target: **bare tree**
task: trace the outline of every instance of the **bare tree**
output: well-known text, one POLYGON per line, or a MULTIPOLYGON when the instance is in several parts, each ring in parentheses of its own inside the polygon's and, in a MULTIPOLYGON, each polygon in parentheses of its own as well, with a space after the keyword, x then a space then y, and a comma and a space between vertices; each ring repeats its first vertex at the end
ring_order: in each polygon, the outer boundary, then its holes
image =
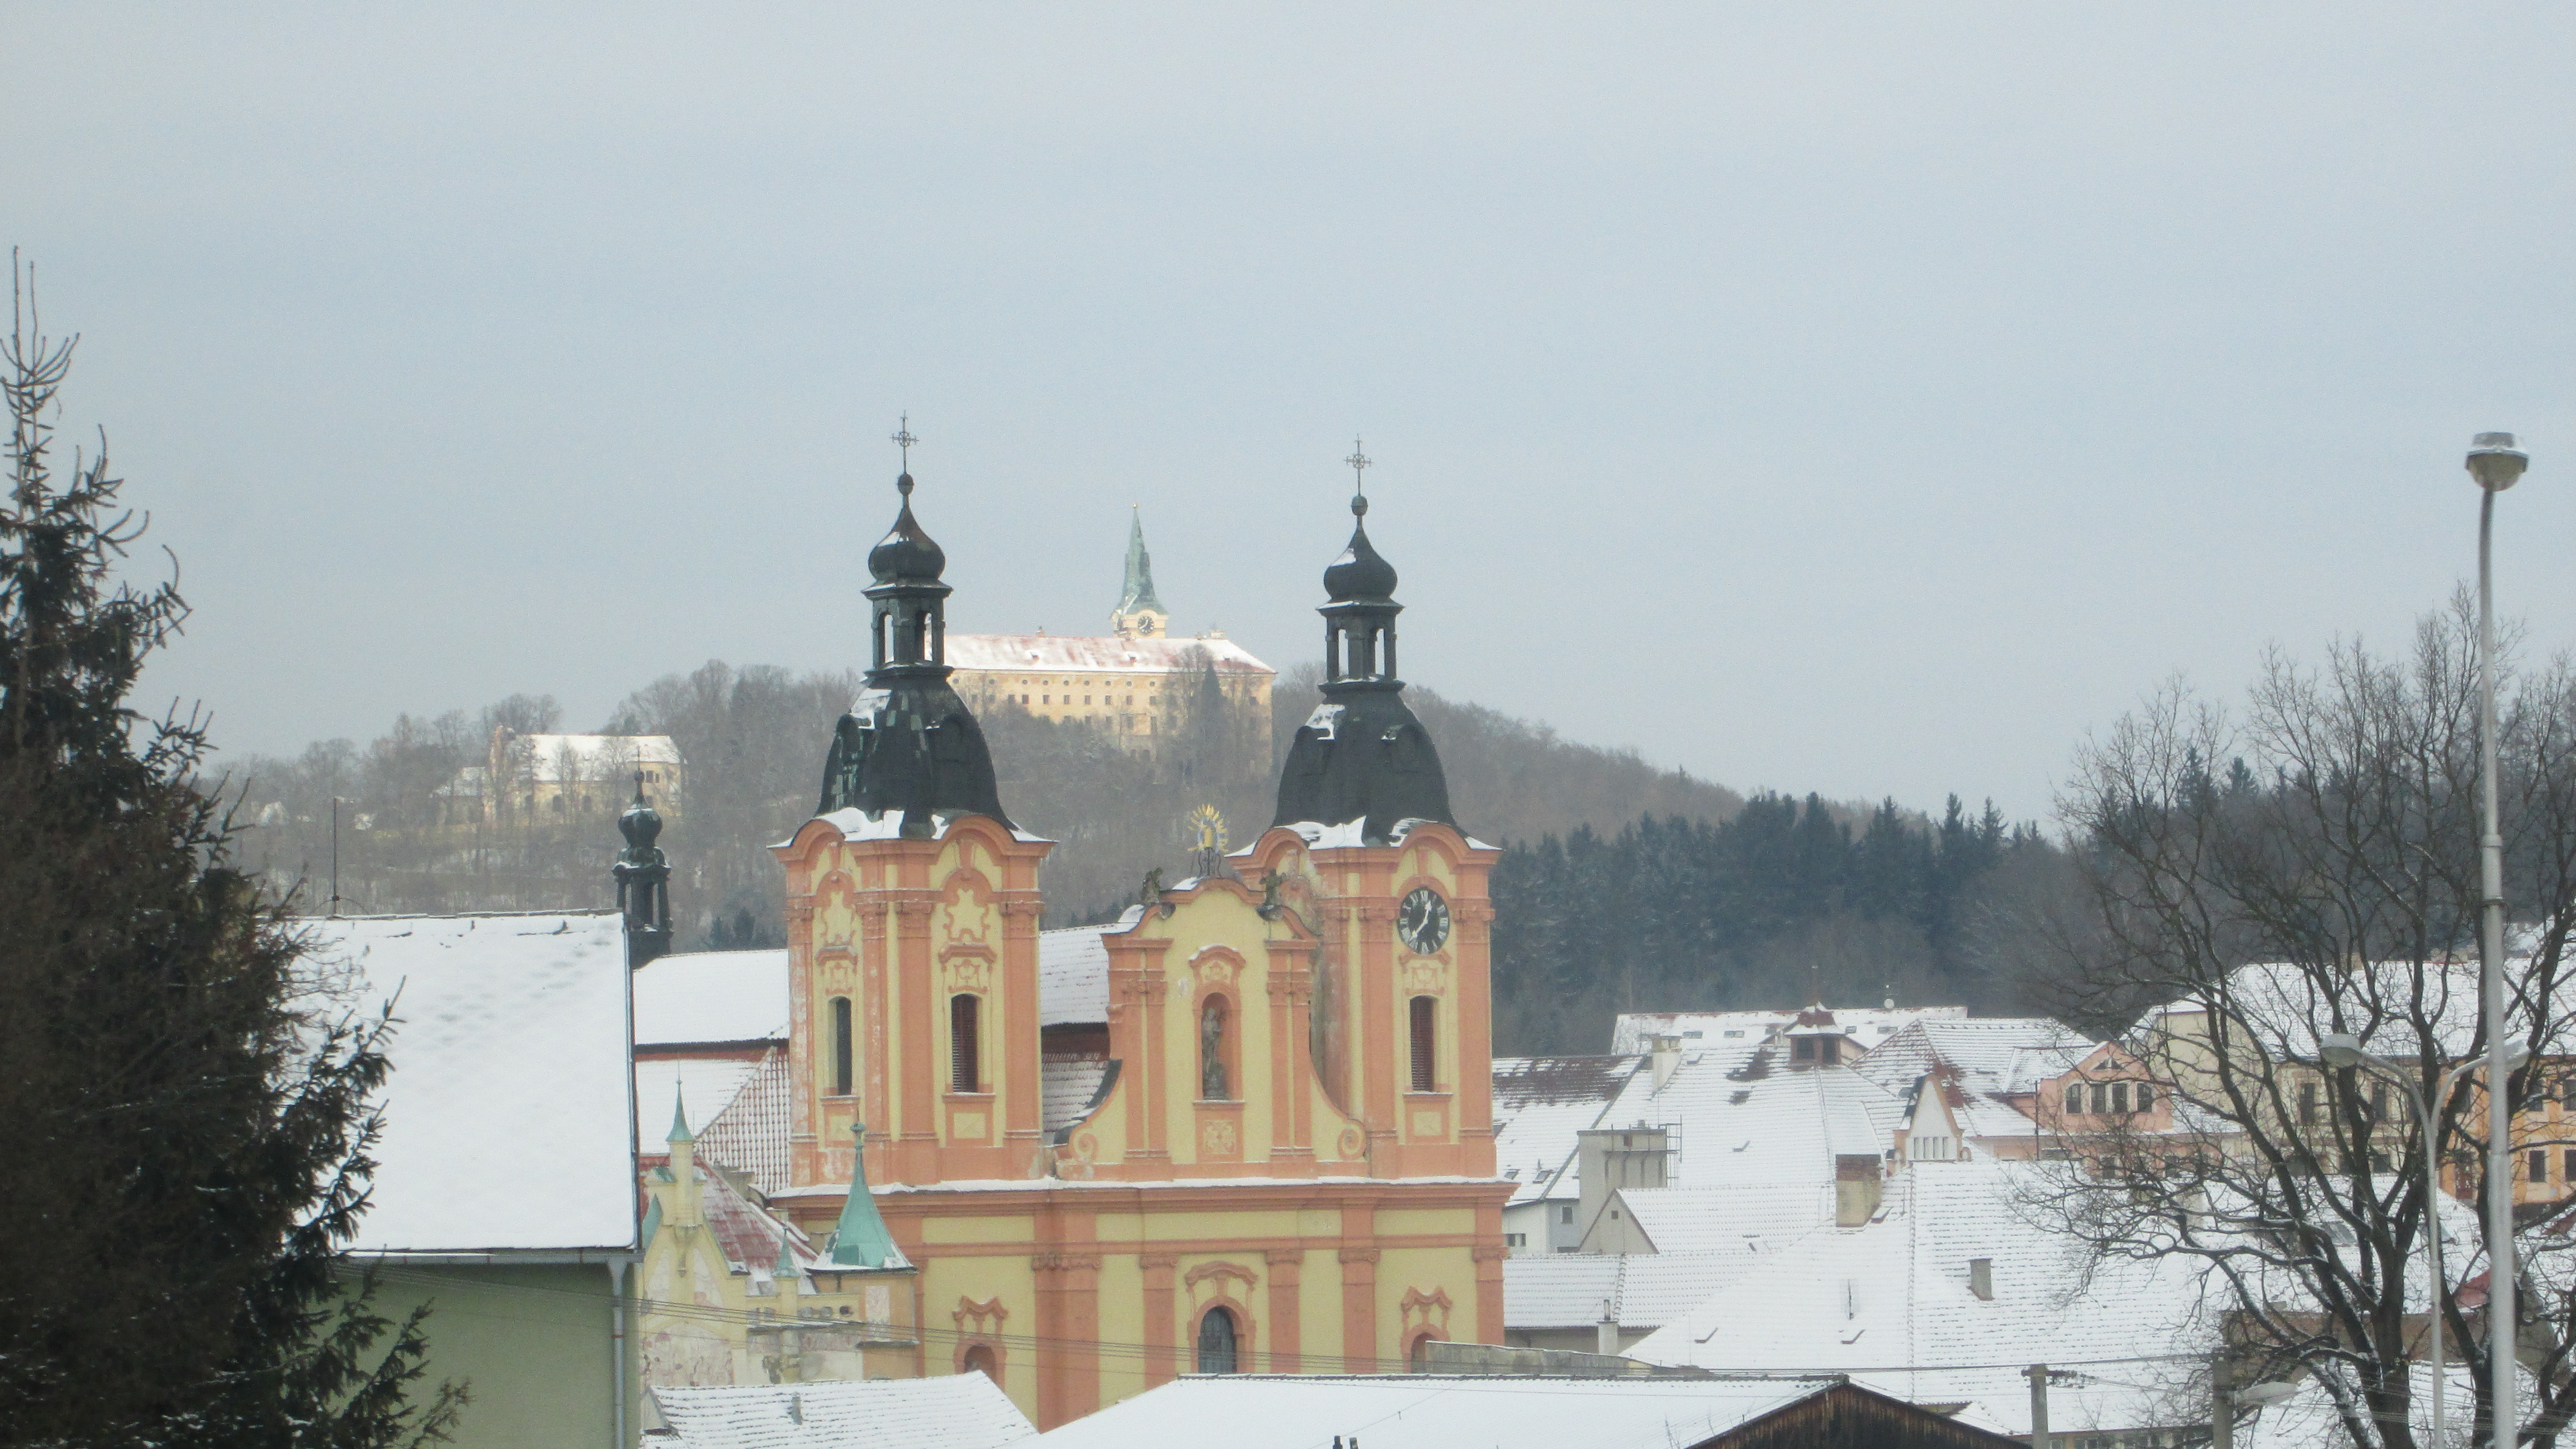
MULTIPOLYGON (((2188 1256, 2204 1262, 2250 1372, 2306 1369, 2329 1391, 2355 1444, 2416 1444, 2411 1356, 2422 1352, 2421 1268, 2428 1209, 2423 1153, 2436 1149, 2457 1195, 2482 1193, 2483 1112, 2467 1082, 2438 1102, 2432 1144, 2385 1082, 2319 1065, 2320 1035, 2354 1034, 2433 1098, 2447 1069, 2484 1047, 2477 1016, 2476 699, 2473 616, 2465 596, 2421 623, 2408 658, 2379 658, 2356 642, 2336 645, 2320 669, 2268 656, 2241 712, 2220 708, 2172 685, 2081 753, 2058 805, 2081 855, 2086 911, 2040 923, 2058 952, 2081 963, 2068 1010, 2101 1019, 2162 1002, 2128 1044, 2172 1099, 2172 1132, 2132 1131, 2133 1118, 2067 1117, 2079 1146, 2029 1204, 2044 1223, 2118 1257, 2188 1256)), ((2500 734, 2503 814, 2517 941, 2509 968, 2515 1027, 2540 1062, 2511 1081, 2516 1110, 2533 1103, 2568 1021, 2559 993, 2576 884, 2576 689, 2564 664, 2508 680, 2500 734)), ((2540 1379, 2530 1437, 2549 1441, 2576 1408, 2568 1367, 2572 1302, 2564 1290, 2530 1296, 2524 1362, 2540 1379)), ((2454 1202, 2445 1212, 2451 1282, 2440 1295, 2449 1352, 2477 1369, 2485 1415, 2484 1342, 2456 1285, 2482 1268, 2475 1213, 2454 1202)))

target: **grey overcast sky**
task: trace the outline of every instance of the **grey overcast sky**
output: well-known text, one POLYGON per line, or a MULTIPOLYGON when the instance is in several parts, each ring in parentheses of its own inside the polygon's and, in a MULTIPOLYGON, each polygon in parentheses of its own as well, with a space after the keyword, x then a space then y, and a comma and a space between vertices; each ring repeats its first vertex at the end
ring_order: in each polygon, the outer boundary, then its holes
POLYGON ((911 412, 922 518, 949 553, 953 629, 1101 632, 1136 502, 1177 628, 1218 627, 1283 669, 1315 654, 1320 570, 1342 545, 1352 437, 1372 454, 1373 536, 1402 573, 1409 678, 1732 784, 1937 805, 1947 791, 2041 816, 2074 744, 2173 672, 2232 694, 2269 642, 2312 654, 2339 632, 2391 646, 2473 566, 2475 496, 2459 457, 2477 429, 2520 431, 2537 461, 2503 506, 2501 597, 2544 650, 2576 643, 2567 546, 2576 533, 2576 10, 2560 4, 1212 5, 120 5, 13 3, 0 24, 0 235, 37 261, 48 323, 84 334, 65 438, 101 424, 199 613, 150 692, 206 701, 233 749, 277 751, 519 691, 553 692, 589 728, 631 688, 710 658, 814 667, 864 663, 863 555, 892 517, 895 416, 911 412))

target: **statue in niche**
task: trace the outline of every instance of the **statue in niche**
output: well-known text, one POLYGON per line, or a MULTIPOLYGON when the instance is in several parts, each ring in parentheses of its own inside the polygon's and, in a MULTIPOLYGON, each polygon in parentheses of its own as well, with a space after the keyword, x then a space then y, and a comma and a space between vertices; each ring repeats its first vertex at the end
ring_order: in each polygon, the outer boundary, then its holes
POLYGON ((1201 1054, 1201 1099, 1210 1101, 1229 1100, 1227 1076, 1223 1052, 1226 1011, 1223 998, 1211 997, 1203 1007, 1200 1036, 1201 1054))

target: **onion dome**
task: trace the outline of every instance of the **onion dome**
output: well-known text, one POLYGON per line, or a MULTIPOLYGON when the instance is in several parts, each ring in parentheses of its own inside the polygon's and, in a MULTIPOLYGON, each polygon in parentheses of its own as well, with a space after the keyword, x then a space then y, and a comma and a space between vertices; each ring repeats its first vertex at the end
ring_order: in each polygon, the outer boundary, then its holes
POLYGON ((868 566, 877 583, 922 583, 938 581, 945 567, 944 551, 923 530, 913 515, 909 501, 915 483, 908 471, 900 476, 896 485, 904 500, 892 531, 869 553, 868 566))
POLYGON ((653 850, 663 825, 661 817, 647 801, 639 782, 632 804, 619 816, 618 827, 637 863, 643 863, 643 854, 653 850))
POLYGON ((1368 506, 1365 496, 1354 496, 1351 507, 1355 518, 1354 534, 1344 552, 1325 570, 1323 580, 1331 602, 1390 599, 1398 582, 1397 570, 1375 551, 1365 532, 1364 517, 1368 506))

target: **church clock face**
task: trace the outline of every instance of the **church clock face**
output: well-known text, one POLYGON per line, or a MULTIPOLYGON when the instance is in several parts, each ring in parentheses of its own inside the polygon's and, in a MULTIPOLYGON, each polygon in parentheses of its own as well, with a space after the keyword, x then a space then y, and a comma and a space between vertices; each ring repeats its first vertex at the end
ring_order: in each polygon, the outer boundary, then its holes
POLYGON ((1420 887, 1409 893, 1400 903, 1396 929, 1402 942, 1416 954, 1430 954, 1440 949, 1447 941, 1451 924, 1449 908, 1439 895, 1427 887, 1420 887))

